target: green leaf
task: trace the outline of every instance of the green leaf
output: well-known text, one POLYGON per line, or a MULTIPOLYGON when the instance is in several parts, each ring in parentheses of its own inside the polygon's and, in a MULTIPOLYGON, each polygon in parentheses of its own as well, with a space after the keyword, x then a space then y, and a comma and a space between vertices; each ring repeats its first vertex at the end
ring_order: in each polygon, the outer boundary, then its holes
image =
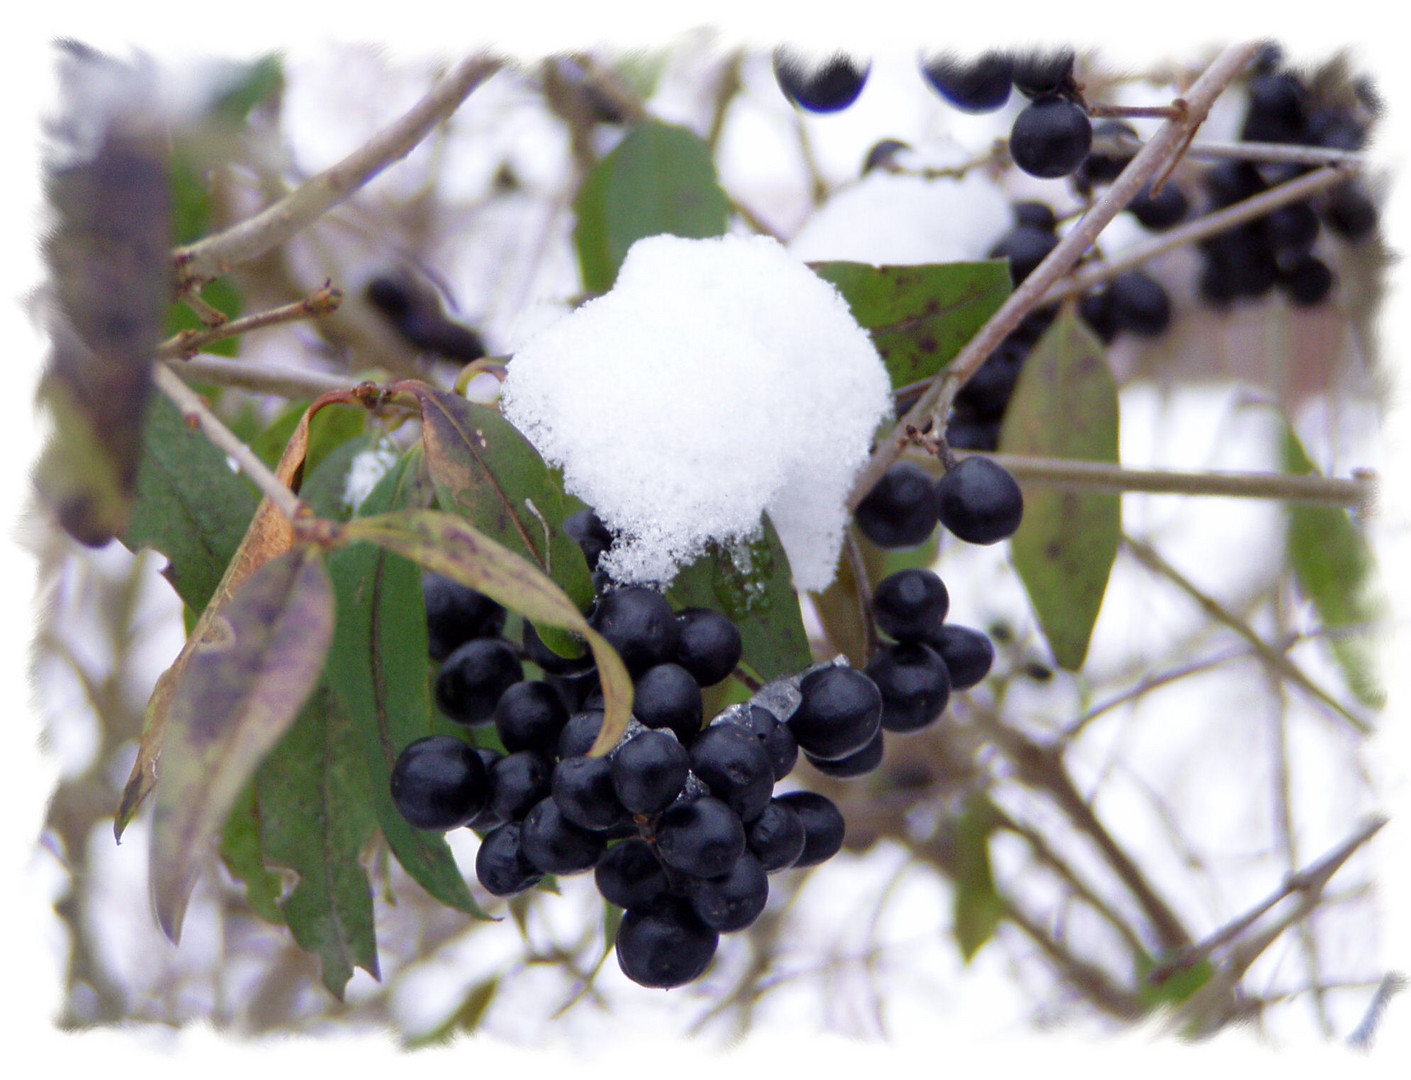
MULTIPOLYGON (((433 733, 426 618, 418 566, 369 543, 338 550, 329 557, 329 569, 336 590, 338 618, 326 674, 341 707, 353 725, 376 820, 401 866, 436 899, 451 907, 482 917, 442 835, 413 828, 396 809, 390 795, 390 777, 396 757, 408 743, 433 733)), ((364 515, 425 506, 432 494, 421 473, 424 463, 419 449, 413 449, 388 473, 368 497, 361 510, 364 515)))
MULTIPOLYGON (((173 153, 168 167, 172 205, 172 242, 178 245, 194 243, 212 231, 213 217, 209 182, 200 164, 179 147, 173 153)), ((230 278, 218 278, 201 289, 201 299, 232 320, 242 314, 242 296, 230 278)), ((207 328, 190 306, 178 301, 168 303, 163 335, 168 338, 184 330, 203 330, 207 328)), ((205 352, 233 357, 239 354, 239 338, 228 338, 202 347, 205 352)))
MULTIPOLYGON (((321 409, 310 422, 309 440, 303 474, 308 477, 325 458, 340 446, 366 432, 367 413, 365 409, 332 406, 321 409)), ((249 443, 251 448, 271 469, 275 468, 311 401, 292 402, 249 443)))
POLYGON ((606 640, 591 628, 581 612, 562 590, 528 561, 480 533, 463 520, 438 510, 396 512, 355 519, 341 529, 345 541, 368 541, 481 592, 539 625, 556 626, 583 636, 593 652, 605 698, 605 720, 591 752, 598 757, 612 748, 621 736, 631 715, 632 683, 618 654, 606 640))
MULTIPOLYGON (((563 529, 563 522, 570 512, 565 505, 561 478, 546 464, 526 438, 494 410, 422 384, 402 384, 418 396, 421 404, 426 461, 440 508, 463 517, 474 529, 531 562, 561 587, 581 612, 589 609, 595 591, 582 549, 563 529)), ((565 655, 581 655, 581 647, 550 631, 543 640, 565 655)))
MULTIPOLYGON (((1073 672, 1081 669, 1121 537, 1120 495, 1085 493, 1045 486, 1025 486, 1023 521, 1010 542, 1013 560, 1058 665, 1073 672)), ((999 447, 1003 453, 1118 464, 1118 394, 1099 341, 1066 307, 1028 355, 1001 428, 999 447)))
POLYGON ((577 222, 574 237, 584 288, 592 294, 610 290, 628 250, 637 239, 664 234, 690 238, 716 237, 725 234, 730 211, 729 201, 719 184, 707 142, 687 129, 649 120, 634 127, 617 147, 593 168, 582 185, 576 201, 577 222))
POLYGON ((371 884, 358 858, 376 829, 371 798, 354 731, 323 684, 302 709, 292 727, 260 765, 256 782, 265 860, 298 873, 298 884, 279 904, 297 944, 321 958, 323 983, 340 1000, 356 965, 379 978, 371 884))
POLYGON ((138 495, 131 521, 122 540, 133 551, 147 546, 165 555, 169 565, 164 572, 186 605, 197 612, 206 607, 242 538, 260 500, 229 466, 224 455, 202 433, 187 426, 180 411, 163 395, 154 395, 148 410, 138 477, 138 495))
POLYGON ((234 877, 246 884, 248 902, 259 916, 272 923, 283 925, 285 921, 279 908, 279 900, 282 890, 280 878, 266 868, 261 847, 260 821, 253 784, 248 784, 237 800, 223 828, 220 850, 221 858, 234 877))
POLYGON ((954 886, 953 933, 966 964, 970 963, 978 952, 991 938, 1004 915, 1004 906, 993 877, 989 855, 989 840, 995 829, 995 813, 985 796, 975 796, 970 799, 954 826, 954 886))
POLYGON ((812 658, 786 554, 776 532, 766 514, 762 536, 736 550, 726 551, 716 546, 680 572, 666 593, 675 608, 704 607, 722 612, 740 628, 743 644, 743 661, 765 680, 796 673, 811 664, 812 658))
POLYGON ((248 64, 240 65, 225 79, 222 89, 216 94, 207 108, 208 116, 214 121, 232 124, 243 124, 253 109, 281 92, 284 86, 283 57, 277 53, 270 53, 248 64))
POLYGON ((1011 291, 1011 278, 1007 261, 994 260, 981 262, 926 265, 881 266, 843 261, 811 263, 812 270, 841 291, 858 323, 869 332, 887 367, 894 390, 930 378, 942 371, 1007 298, 1011 291))
POLYGON ((1208 958, 1203 958, 1190 967, 1180 969, 1153 985, 1149 977, 1158 966, 1156 961, 1146 956, 1138 956, 1137 961, 1137 996, 1142 1005, 1149 1010, 1178 1005, 1196 993, 1214 975, 1215 967, 1208 958))
POLYGON ((158 921, 171 941, 179 940, 181 923, 196 875, 215 844, 216 836, 250 777, 290 725, 318 681, 334 628, 333 589, 319 552, 300 547, 269 561, 247 579, 213 620, 203 640, 196 643, 170 694, 155 789, 149 872, 158 921))
MULTIPOLYGON (((1331 628, 1358 628, 1360 632, 1329 637, 1329 645, 1354 694, 1367 706, 1382 707, 1386 699, 1379 675, 1376 643, 1371 628, 1383 615, 1375 589, 1376 567, 1365 539, 1347 511, 1334 507, 1289 503, 1287 514, 1286 546, 1298 585, 1315 607, 1324 625, 1331 628)), ((1311 475, 1317 472, 1291 426, 1285 425, 1283 443, 1284 469, 1296 475, 1311 475)))

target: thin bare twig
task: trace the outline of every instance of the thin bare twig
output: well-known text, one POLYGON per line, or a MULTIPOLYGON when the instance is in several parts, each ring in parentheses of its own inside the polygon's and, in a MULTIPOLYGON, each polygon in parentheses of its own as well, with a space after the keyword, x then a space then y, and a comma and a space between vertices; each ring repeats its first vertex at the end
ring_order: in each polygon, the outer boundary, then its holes
POLYGON ((270 207, 222 232, 176 250, 172 255, 178 286, 189 292, 235 267, 251 261, 291 237, 359 189, 389 165, 408 155, 437 125, 449 117, 478 85, 500 68, 502 61, 479 54, 462 62, 443 78, 406 114, 335 165, 314 176, 270 207))
MULTIPOLYGON (((1289 163, 1315 165, 1343 165, 1360 166, 1365 164, 1365 156, 1360 152, 1339 150, 1313 146, 1260 142, 1191 142, 1184 156, 1196 160, 1241 160, 1259 163, 1289 163)), ((1144 144, 1141 140, 1122 133, 1094 137, 1092 148, 1093 152, 1108 153, 1136 153, 1144 144)), ((1092 116, 1118 114, 1092 111, 1092 116)))
POLYGON ((328 314, 339 309, 343 296, 342 291, 326 281, 323 287, 303 299, 280 307, 257 313, 204 330, 183 330, 160 345, 156 351, 159 358, 191 358, 207 345, 264 327, 328 314))
POLYGON ((311 399, 329 391, 351 389, 359 385, 359 379, 289 367, 248 363, 210 355, 200 355, 184 361, 168 361, 169 365, 186 380, 213 385, 235 387, 259 393, 272 394, 292 400, 311 399))
POLYGON ((881 441, 855 482, 847 505, 854 510, 906 446, 908 426, 923 430, 929 417, 946 415, 955 395, 990 354, 1094 242, 1100 233, 1163 165, 1172 160, 1205 117, 1213 103, 1256 54, 1259 43, 1247 43, 1224 50, 1184 95, 1184 118, 1168 120, 1123 171, 1121 175, 957 355, 944 374, 881 441))

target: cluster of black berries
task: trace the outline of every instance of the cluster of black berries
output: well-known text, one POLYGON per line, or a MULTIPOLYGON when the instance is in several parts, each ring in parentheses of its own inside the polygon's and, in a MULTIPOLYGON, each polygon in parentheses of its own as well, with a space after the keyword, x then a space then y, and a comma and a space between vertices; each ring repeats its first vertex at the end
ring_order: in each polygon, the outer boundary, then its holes
POLYGON ((779 87, 789 101, 802 109, 817 113, 831 113, 843 110, 853 103, 861 93, 870 71, 870 63, 860 63, 842 52, 835 53, 821 63, 812 63, 786 48, 778 48, 773 55, 773 68, 779 87))
MULTIPOLYGON (((1199 242, 1203 261, 1198 286, 1202 299, 1217 307, 1262 297, 1277 287, 1294 306, 1309 307, 1320 303, 1330 294, 1336 278, 1330 265, 1313 251, 1323 226, 1344 242, 1356 244, 1374 234, 1378 223, 1377 206, 1357 180, 1352 180, 1306 201, 1285 205, 1260 218, 1199 242)), ((1303 77, 1280 66, 1277 51, 1266 51, 1248 84, 1248 103, 1240 134, 1242 140, 1356 152, 1364 147, 1373 110, 1356 98, 1338 107, 1318 101, 1303 77)), ((1210 211, 1225 208, 1302 174, 1314 166, 1296 163, 1258 163, 1228 159, 1206 169, 1201 182, 1210 211)))
MULTIPOLYGON (((624 910, 615 948, 624 974, 644 986, 675 987, 698 978, 714 955, 719 935, 751 926, 768 900, 768 873, 822 863, 842 849, 842 814, 828 798, 809 791, 773 792, 803 754, 816 761, 835 761, 864 747, 877 732, 884 703, 874 683, 860 671, 830 665, 766 685, 748 704, 735 705, 705 725, 701 689, 726 679, 742 657, 741 635, 729 618, 708 609, 673 611, 664 596, 646 587, 622 587, 601 592, 589 620, 620 655, 634 681, 633 717, 622 741, 605 757, 587 756, 604 722, 603 701, 590 655, 575 661, 551 652, 526 622, 521 650, 501 638, 506 612, 476 592, 431 574, 424 581, 432 657, 441 662, 435 697, 445 715, 467 726, 493 724, 503 749, 477 748, 457 737, 432 735, 407 745, 394 766, 391 786, 395 805, 413 826, 441 831, 468 825, 482 836, 475 872, 482 886, 499 897, 523 892, 547 876, 593 872, 601 895, 624 910), (543 680, 524 680, 524 659, 545 671, 543 680)), ((612 537, 589 511, 568 524, 593 565, 612 537)))
POLYGON ((386 318, 401 337, 416 349, 460 363, 468 363, 486 355, 483 342, 475 331, 450 319, 445 315, 439 298, 434 291, 405 275, 383 275, 370 280, 365 292, 368 302, 386 318))
POLYGON ((1070 176, 1083 165, 1092 145, 1094 130, 1074 75, 1075 53, 1067 49, 1053 52, 1022 54, 990 52, 970 62, 948 55, 922 61, 922 71, 928 83, 950 104, 971 114, 997 111, 1008 102, 1012 87, 1030 100, 1014 120, 1009 141, 1009 152, 1016 166, 1032 176, 1048 179, 1070 176))

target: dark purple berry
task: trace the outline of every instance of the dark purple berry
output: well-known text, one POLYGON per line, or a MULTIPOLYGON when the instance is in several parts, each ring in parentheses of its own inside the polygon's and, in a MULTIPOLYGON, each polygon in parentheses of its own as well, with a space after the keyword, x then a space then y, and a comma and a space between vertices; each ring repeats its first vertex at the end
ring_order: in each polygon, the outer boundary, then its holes
POLYGON ((855 515, 858 526, 866 537, 881 548, 901 548, 918 546, 928 539, 935 526, 934 490, 930 476, 920 466, 907 462, 900 462, 890 467, 858 506, 855 515))
POLYGON ((951 691, 966 690, 978 684, 988 673, 994 661, 994 647, 988 636, 978 630, 953 624, 945 624, 928 636, 923 642, 939 655, 944 662, 950 677, 951 691))
POLYGON ((863 748, 879 730, 882 702, 876 685, 862 672, 848 666, 833 665, 811 672, 800 681, 801 703, 788 723, 801 750, 817 758, 831 760, 842 758, 863 748))
POLYGON ((1332 193, 1322 211, 1323 219, 1332 230, 1347 240, 1356 241, 1364 238, 1376 230, 1379 216, 1376 205, 1362 189, 1352 182, 1341 186, 1332 193))
POLYGON ((640 838, 629 838, 609 847, 595 867, 595 882, 599 892, 608 902, 625 909, 644 907, 669 893, 670 884, 665 872, 649 844, 640 838))
POLYGON ((587 709, 572 715, 560 734, 557 750, 560 759, 586 755, 592 747, 601 729, 605 716, 604 710, 599 709, 587 709))
POLYGON ((575 658, 563 656, 555 652, 544 643, 532 623, 526 619, 523 625, 522 642, 526 658, 547 674, 562 675, 582 673, 593 668, 595 663, 592 653, 585 647, 581 656, 575 658))
POLYGON ((749 732, 759 743, 770 761, 774 780, 780 781, 792 771, 798 756, 798 744, 788 724, 780 722, 771 712, 759 706, 752 705, 741 713, 730 714, 727 722, 736 725, 749 732))
POLYGON ((436 679, 435 694, 438 706, 452 720, 465 725, 478 725, 491 721, 500 696, 512 685, 523 679, 523 669, 515 650, 504 640, 497 638, 483 638, 469 641, 457 648, 446 658, 436 679))
POLYGON ((1155 231, 1161 231, 1172 227, 1185 219, 1189 211, 1189 202, 1181 187, 1168 180, 1157 195, 1151 194, 1151 186, 1148 181, 1126 207, 1143 227, 1155 231))
POLYGON ((620 968, 629 979, 645 987, 670 989, 690 983, 704 973, 714 956, 718 943, 718 934, 703 924, 684 900, 670 895, 645 906, 627 910, 618 928, 615 949, 620 968))
POLYGON ((803 823, 796 810, 775 798, 746 829, 746 842, 748 850, 755 854, 766 874, 790 868, 803 852, 805 841, 803 823))
POLYGON ((547 757, 534 751, 517 751, 500 759, 492 766, 489 776, 489 806, 502 821, 520 821, 535 804, 550 795, 553 764, 547 757))
POLYGON ((835 779, 852 779, 871 773, 881 764, 884 751, 883 733, 880 729, 870 742, 861 749, 840 759, 828 761, 805 754, 806 758, 815 769, 835 779))
POLYGON ((606 831, 623 823, 629 816, 617 797, 612 780, 610 763, 607 759, 582 756, 565 758, 556 764, 551 775, 551 795, 564 817, 579 827, 595 831, 606 831))
POLYGON ((768 899, 769 887, 765 872, 757 858, 746 849, 727 873, 711 879, 691 878, 687 883, 686 894, 692 908, 704 924, 720 933, 736 932, 751 926, 763 911, 768 899))
POLYGON ((1041 97, 1032 101, 1015 119, 1009 143, 1010 154, 1016 166, 1026 173, 1039 178, 1050 179, 1067 176, 1077 170, 1088 156, 1093 134, 1091 121, 1081 104, 1059 97, 1041 97))
POLYGON ((1016 286, 1031 274, 1057 245, 1059 241, 1053 232, 1027 225, 1020 225, 1001 237, 989 251, 988 257, 1009 259, 1012 283, 1016 286))
POLYGON ((923 568, 909 568, 895 572, 879 582, 872 596, 872 612, 879 628, 886 634, 899 641, 918 638, 943 622, 949 610, 949 596, 945 584, 934 571, 923 568))
POLYGON ((655 826, 657 851, 663 862, 670 868, 692 877, 711 878, 727 872, 745 850, 744 827, 737 815, 720 800, 707 796, 689 802, 674 804, 660 815, 655 826))
MULTIPOLYGON (((1085 184, 1109 184, 1115 180, 1135 156, 1135 150, 1123 150, 1101 151, 1093 150, 1082 164, 1080 175, 1085 184)), ((1092 126, 1092 133, 1094 140, 1106 138, 1116 141, 1125 136, 1135 141, 1138 137, 1136 131, 1128 124, 1120 120, 1106 119, 1092 126)))
POLYGON ((860 65, 841 51, 817 66, 781 47, 774 52, 773 67, 779 86, 788 99, 801 108, 816 113, 830 113, 839 111, 851 105, 861 93, 870 71, 870 63, 860 65))
POLYGON ((942 658, 927 646, 918 642, 902 642, 879 648, 867 665, 866 671, 876 684, 882 698, 881 726, 884 730, 900 733, 914 732, 930 725, 939 718, 949 700, 951 689, 950 674, 942 658))
POLYGON ((745 822, 749 822, 761 812, 770 800, 775 780, 772 763, 760 741, 750 732, 739 725, 724 723, 712 725, 699 735, 690 750, 690 768, 709 788, 714 797, 724 802, 745 822))
POLYGON ((1047 203, 1035 200, 1026 200, 1014 203, 1012 210, 1016 226, 1034 228, 1050 234, 1055 234, 1057 229, 1057 218, 1051 206, 1047 203))
POLYGON ((743 643, 739 628, 726 616, 720 612, 704 608, 686 608, 676 614, 680 629, 680 635, 674 657, 675 661, 691 673, 701 687, 713 686, 729 676, 743 655, 743 643))
POLYGON ((961 460, 937 481, 936 490, 938 515, 941 524, 962 541, 977 544, 992 544, 1012 536, 1019 526, 1023 508, 1022 495, 1017 483, 1006 469, 986 457, 973 456, 961 460))
POLYGON ((590 509, 584 509, 571 515, 564 520, 563 529, 582 549, 590 570, 596 570, 600 556, 612 544, 614 537, 594 511, 590 509))
POLYGON ((517 822, 507 822, 490 831, 482 841, 475 862, 476 875, 482 886, 495 896, 506 897, 525 891, 542 879, 543 874, 524 857, 521 847, 521 825, 517 822))
POLYGON ((1278 283, 1280 288, 1294 305, 1301 307, 1311 307, 1321 303, 1330 293, 1335 280, 1333 272, 1321 259, 1308 255, 1281 272, 1278 283))
POLYGON ((564 816, 553 798, 545 798, 535 805, 523 819, 520 836, 522 854, 527 861, 545 874, 569 875, 591 870, 606 849, 606 840, 601 834, 574 824, 564 816))
POLYGON ((689 756, 684 746, 668 732, 648 729, 640 732, 616 748, 610 756, 611 776, 619 801, 630 813, 650 815, 661 812, 680 794, 689 773, 689 756))
POLYGON ((1010 95, 1012 62, 1008 53, 989 52, 972 61, 963 61, 951 54, 927 59, 922 64, 923 75, 936 92, 953 106, 967 113, 986 113, 996 111, 1005 105, 1010 95))
POLYGON ((653 665, 672 659, 679 640, 680 629, 669 603, 663 595, 649 588, 635 586, 618 589, 600 597, 591 619, 592 626, 617 650, 628 670, 635 676, 653 665))
POLYGON ((1012 62, 1011 75, 1014 87, 1027 97, 1036 98, 1072 93, 1076 88, 1074 77, 1075 54, 1073 49, 1062 49, 1027 53, 1015 56, 1012 62))
POLYGON ((675 663, 661 663, 650 668, 639 676, 634 686, 633 715, 648 728, 669 729, 683 745, 691 743, 700 732, 703 719, 703 705, 700 686, 687 669, 675 663))
POLYGON ((841 849, 845 831, 845 823, 842 813, 834 803, 826 797, 811 791, 794 791, 777 797, 777 801, 795 812, 803 825, 805 839, 803 851, 793 864, 793 868, 804 868, 820 864, 832 858, 841 849))
POLYGON ((434 661, 443 661, 457 648, 472 639, 497 636, 503 628, 508 613, 501 605, 479 592, 441 575, 428 572, 421 577, 427 620, 429 654, 434 661))
POLYGON ((536 750, 549 755, 555 751, 560 734, 569 717, 567 709, 557 691, 545 682, 525 681, 509 686, 501 696, 495 708, 494 719, 497 732, 506 751, 536 750))
POLYGON ((1158 336, 1168 328, 1171 320, 1170 300, 1165 290, 1156 280, 1138 270, 1132 270, 1119 275, 1110 282, 1107 291, 1107 302, 1114 325, 1120 330, 1146 337, 1158 336))
POLYGON ((469 823, 483 810, 489 794, 489 783, 483 760, 467 743, 451 736, 428 736, 408 744, 397 757, 390 779, 392 800, 399 812, 415 828, 444 831, 469 823))

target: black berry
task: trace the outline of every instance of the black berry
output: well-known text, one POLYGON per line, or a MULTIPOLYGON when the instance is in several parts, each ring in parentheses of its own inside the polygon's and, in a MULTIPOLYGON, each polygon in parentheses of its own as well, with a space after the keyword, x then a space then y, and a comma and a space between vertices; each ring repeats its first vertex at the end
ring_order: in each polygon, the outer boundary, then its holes
POLYGON ((444 661, 434 686, 437 704, 450 719, 465 725, 477 725, 491 721, 499 697, 512 685, 523 679, 523 669, 515 650, 504 640, 497 638, 482 638, 469 641, 454 650, 444 661))
POLYGON ((930 477, 920 466, 907 462, 900 462, 890 467, 859 505, 855 515, 858 526, 866 537, 880 548, 899 548, 919 546, 928 539, 935 526, 934 490, 930 477))
POLYGON ((876 686, 863 672, 847 666, 834 665, 810 672, 800 682, 801 703, 788 723, 801 750, 822 760, 836 760, 862 749, 879 730, 882 701, 876 686))
POLYGON ((626 909, 643 907, 666 895, 670 887, 665 871, 648 843, 640 838, 629 838, 609 847, 595 867, 595 883, 601 895, 609 902, 626 909))
POLYGON ((408 744, 398 756, 391 774, 390 785, 394 804, 403 817, 416 828, 443 831, 467 824, 481 812, 488 798, 489 783, 483 761, 467 743, 451 736, 428 736, 408 744))
POLYGON ((642 986, 669 989, 690 983, 704 973, 714 956, 718 943, 718 934, 704 925, 683 899, 667 896, 645 906, 627 909, 618 928, 615 949, 620 968, 627 977, 642 986))
POLYGON ((805 839, 803 851, 793 864, 793 868, 804 868, 820 864, 832 858, 841 849, 845 832, 845 823, 842 813, 834 803, 826 797, 811 791, 795 791, 779 796, 776 800, 796 813, 804 828, 805 839))
POLYGON ((592 625, 617 651, 630 672, 635 676, 655 664, 670 660, 679 641, 680 629, 669 603, 662 594, 648 588, 635 586, 618 589, 600 598, 591 618, 592 625))
POLYGON ((944 624, 925 639, 924 643, 939 655, 946 665, 953 692, 969 689, 984 679, 993 664, 994 648, 990 638, 980 631, 954 624, 944 624))
POLYGON ((897 640, 915 639, 942 623, 949 609, 949 595, 944 583, 934 571, 923 568, 909 568, 891 574, 878 584, 872 597, 872 611, 879 630, 897 640))
POLYGON ((524 857, 521 848, 521 825, 517 822, 509 822, 492 829, 482 841, 475 862, 476 875, 482 886, 494 895, 503 897, 513 895, 526 890, 542 879, 543 874, 524 857))
POLYGON ((708 879, 691 878, 687 883, 686 892, 691 907, 705 925, 720 933, 736 932, 751 926, 763 911, 768 899, 769 887, 766 874, 759 860, 746 849, 736 861, 733 867, 723 875, 708 879))
POLYGON ((459 646, 475 638, 497 636, 503 628, 507 613, 501 605, 477 591, 438 574, 428 572, 423 575, 422 583, 427 619, 429 654, 436 661, 443 661, 459 646))
POLYGON ((1047 179, 1063 177, 1073 173, 1087 158, 1091 145, 1093 132, 1091 121, 1081 105, 1060 97, 1042 97, 1034 100, 1016 117, 1011 134, 1009 146, 1011 156, 1016 166, 1029 175, 1047 179))
POLYGON ((881 726, 884 730, 901 733, 914 732, 930 725, 939 718, 949 699, 951 688, 950 674, 942 658, 926 645, 913 641, 880 647, 867 665, 866 671, 877 686, 882 698, 881 726))
POLYGON ((773 61, 775 75, 781 89, 789 100, 803 109, 818 113, 830 113, 842 110, 853 103, 861 93, 870 70, 870 64, 859 65, 856 61, 842 53, 835 54, 820 65, 811 65, 801 57, 782 48, 775 51, 773 61))
POLYGON ((667 732, 648 729, 640 732, 619 746, 610 757, 612 782, 620 803, 632 814, 656 814, 669 806, 685 785, 690 766, 688 753, 678 740, 667 732))
POLYGON ((677 613, 676 618, 680 628, 680 634, 674 657, 675 661, 691 673, 700 687, 708 687, 720 682, 731 674, 743 655, 743 644, 740 630, 729 618, 720 612, 704 608, 687 608, 677 613))
POLYGON ((934 90, 953 106, 967 113, 988 113, 1002 108, 1008 100, 1011 90, 1012 61, 1008 54, 990 51, 975 60, 967 62, 949 55, 924 60, 922 67, 923 75, 934 90))
POLYGON ((937 510, 940 523, 959 539, 976 544, 991 544, 1006 539, 1016 531, 1022 518, 1022 495, 1017 483, 1006 469, 987 458, 975 456, 962 459, 936 483, 937 510))
POLYGON ((706 795, 691 802, 675 804, 663 812, 657 820, 655 831, 658 854, 667 866, 689 876, 709 878, 728 872, 745 849, 744 827, 739 818, 724 802, 706 795))

